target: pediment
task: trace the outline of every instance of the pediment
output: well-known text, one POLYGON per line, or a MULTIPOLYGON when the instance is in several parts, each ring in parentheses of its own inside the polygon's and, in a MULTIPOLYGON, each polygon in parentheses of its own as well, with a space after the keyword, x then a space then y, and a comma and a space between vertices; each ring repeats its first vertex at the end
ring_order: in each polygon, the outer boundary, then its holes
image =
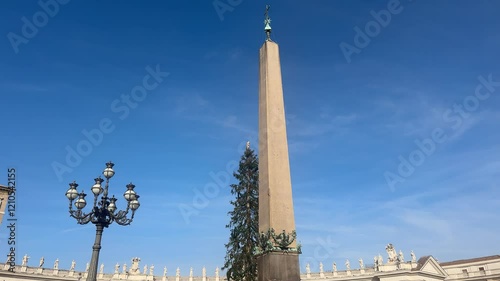
POLYGON ((447 276, 447 273, 431 255, 420 269, 420 271, 428 273, 445 277, 447 276))

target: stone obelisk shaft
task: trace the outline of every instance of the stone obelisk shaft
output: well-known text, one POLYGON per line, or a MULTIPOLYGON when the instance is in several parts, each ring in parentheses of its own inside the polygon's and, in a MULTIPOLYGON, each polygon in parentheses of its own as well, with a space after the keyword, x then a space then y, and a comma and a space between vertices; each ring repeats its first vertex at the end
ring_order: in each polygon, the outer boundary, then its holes
MULTIPOLYGON (((295 230, 293 203, 289 162, 283 93, 280 62, 278 45, 271 41, 266 41, 260 50, 259 120, 259 230, 265 232, 272 228, 279 234, 284 230, 289 233, 295 230)), ((295 247, 295 243, 289 246, 295 247)))
MULTIPOLYGON (((290 235, 295 229, 294 214, 287 139, 281 71, 278 45, 270 40, 264 43, 260 51, 259 113, 259 231, 265 233, 272 229, 278 234, 284 232, 290 235)), ((300 281, 300 273, 298 253, 288 252, 277 252, 273 251, 265 253, 258 257, 258 281, 274 280, 279 281, 300 281)), ((295 240, 289 247, 296 248, 295 240)))

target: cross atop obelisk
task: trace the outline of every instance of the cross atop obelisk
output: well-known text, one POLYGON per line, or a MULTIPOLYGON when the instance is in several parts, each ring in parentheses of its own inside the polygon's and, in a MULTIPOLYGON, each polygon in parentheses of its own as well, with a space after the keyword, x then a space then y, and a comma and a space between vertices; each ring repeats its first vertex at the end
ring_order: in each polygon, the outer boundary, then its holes
POLYGON ((269 13, 270 5, 266 5, 265 20, 264 22, 265 26, 265 30, 267 37, 266 41, 271 41, 270 34, 271 36, 271 30, 272 30, 270 25, 271 21, 270 16, 269 18, 269 13))
POLYGON ((258 258, 258 280, 296 281, 300 280, 300 273, 298 255, 301 250, 297 248, 290 171, 284 105, 281 70, 278 45, 270 39, 271 31, 269 13, 269 6, 267 6, 265 15, 264 28, 267 38, 260 50, 259 111, 259 229, 261 233, 260 246, 258 258))

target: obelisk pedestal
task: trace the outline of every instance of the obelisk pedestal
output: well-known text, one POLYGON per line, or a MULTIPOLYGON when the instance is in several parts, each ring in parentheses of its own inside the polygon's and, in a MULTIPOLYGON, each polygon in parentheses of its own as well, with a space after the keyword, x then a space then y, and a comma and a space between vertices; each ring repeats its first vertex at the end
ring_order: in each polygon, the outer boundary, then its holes
POLYGON ((258 281, 267 281, 272 280, 287 281, 285 280, 294 281, 299 281, 300 277, 299 258, 297 253, 278 253, 273 252, 265 254, 258 257, 257 261, 258 263, 258 281))

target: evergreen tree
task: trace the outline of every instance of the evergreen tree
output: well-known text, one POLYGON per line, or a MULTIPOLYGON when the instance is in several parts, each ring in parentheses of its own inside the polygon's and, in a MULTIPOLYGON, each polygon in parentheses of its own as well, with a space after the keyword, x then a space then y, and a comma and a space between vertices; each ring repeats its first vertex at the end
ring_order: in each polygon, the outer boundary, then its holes
POLYGON ((235 196, 235 200, 230 202, 234 207, 233 211, 228 212, 231 218, 229 224, 225 226, 230 229, 230 235, 228 244, 226 244, 226 252, 225 263, 222 269, 227 269, 227 274, 228 280, 249 281, 257 280, 257 264, 253 252, 257 244, 259 236, 258 225, 258 158, 247 142, 246 149, 240 160, 238 171, 232 174, 238 180, 238 184, 231 184, 231 194, 235 196))

